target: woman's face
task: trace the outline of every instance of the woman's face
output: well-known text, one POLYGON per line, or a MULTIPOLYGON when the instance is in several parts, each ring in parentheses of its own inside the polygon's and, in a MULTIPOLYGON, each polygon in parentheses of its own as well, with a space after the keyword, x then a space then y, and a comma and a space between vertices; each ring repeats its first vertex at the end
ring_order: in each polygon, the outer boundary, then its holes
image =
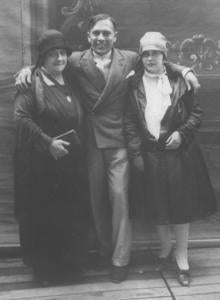
POLYGON ((55 49, 48 52, 45 58, 43 65, 47 71, 51 74, 55 74, 63 72, 64 68, 65 69, 67 62, 67 54, 65 49, 55 49))
POLYGON ((157 50, 147 50, 149 51, 144 51, 141 58, 145 70, 146 70, 150 73, 156 74, 160 74, 163 73, 164 69, 164 63, 163 65, 164 60, 164 56, 162 52, 157 50))

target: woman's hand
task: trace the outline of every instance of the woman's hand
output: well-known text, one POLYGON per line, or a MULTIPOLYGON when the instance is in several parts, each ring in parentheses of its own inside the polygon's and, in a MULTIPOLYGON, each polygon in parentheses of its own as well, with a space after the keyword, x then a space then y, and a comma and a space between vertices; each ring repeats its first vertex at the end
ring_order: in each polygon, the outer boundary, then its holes
POLYGON ((182 140, 180 133, 177 131, 174 132, 170 135, 166 141, 166 149, 169 150, 174 150, 179 148, 181 144, 182 140))
POLYGON ((67 146, 71 143, 69 143, 60 139, 56 139, 58 140, 53 140, 49 147, 49 151, 53 157, 53 158, 57 160, 58 159, 68 154, 69 153, 67 149, 64 147, 67 146))

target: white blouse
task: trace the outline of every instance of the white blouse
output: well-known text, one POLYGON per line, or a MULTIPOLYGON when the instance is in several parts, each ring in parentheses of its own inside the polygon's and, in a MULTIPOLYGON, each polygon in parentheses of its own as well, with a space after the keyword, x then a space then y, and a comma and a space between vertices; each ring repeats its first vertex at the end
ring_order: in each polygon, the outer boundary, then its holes
POLYGON ((172 89, 168 77, 165 72, 159 75, 148 73, 146 70, 143 76, 143 82, 145 90, 147 104, 145 110, 145 118, 149 132, 158 140, 160 135, 161 122, 168 108, 171 104, 171 100, 170 95, 172 93, 172 89))

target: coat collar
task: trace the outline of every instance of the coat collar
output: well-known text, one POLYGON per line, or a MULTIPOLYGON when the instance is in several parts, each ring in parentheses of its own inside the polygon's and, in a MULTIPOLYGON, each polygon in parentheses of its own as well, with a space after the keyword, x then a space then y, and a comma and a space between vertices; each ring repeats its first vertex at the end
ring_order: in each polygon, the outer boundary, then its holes
MULTIPOLYGON (((172 92, 170 96, 171 100, 171 106, 174 106, 178 100, 178 99, 182 97, 186 90, 186 86, 183 79, 181 78, 171 70, 170 70, 168 66, 165 65, 167 73, 170 83, 172 90, 172 92)), ((145 104, 146 106, 147 100, 145 90, 143 82, 142 76, 141 76, 137 85, 136 84, 136 88, 134 90, 138 100, 143 102, 144 100, 142 99, 145 99, 145 104)))

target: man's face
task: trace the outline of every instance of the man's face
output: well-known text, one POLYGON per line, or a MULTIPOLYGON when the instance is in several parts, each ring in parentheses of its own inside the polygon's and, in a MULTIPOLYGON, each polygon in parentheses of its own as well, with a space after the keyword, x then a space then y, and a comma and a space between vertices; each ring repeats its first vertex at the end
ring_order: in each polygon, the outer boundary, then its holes
POLYGON ((114 27, 111 21, 107 19, 105 20, 101 20, 96 23, 93 28, 92 27, 88 33, 88 40, 91 45, 91 47, 94 51, 95 52, 100 55, 103 55, 109 52, 113 47, 117 39, 117 33, 114 29, 114 27))

